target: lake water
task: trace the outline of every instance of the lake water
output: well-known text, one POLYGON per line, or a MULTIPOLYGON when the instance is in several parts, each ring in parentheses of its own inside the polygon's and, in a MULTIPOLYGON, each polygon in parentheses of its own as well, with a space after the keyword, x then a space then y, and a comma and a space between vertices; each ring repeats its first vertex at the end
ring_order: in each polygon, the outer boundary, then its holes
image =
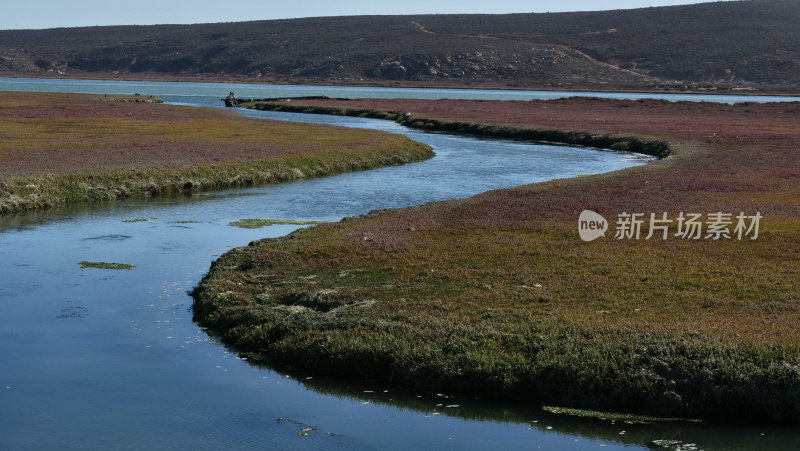
MULTIPOLYGON (((278 225, 252 231, 228 225, 242 218, 271 218, 333 221, 375 209, 408 206, 554 178, 609 171, 646 163, 650 158, 622 153, 461 137, 410 130, 389 121, 242 110, 248 116, 329 123, 404 133, 435 148, 437 157, 419 163, 265 187, 197 194, 193 196, 95 204, 0 218, 0 449, 577 449, 648 449, 656 439, 674 441, 709 449, 797 449, 800 433, 791 430, 683 424, 647 426, 570 418, 546 413, 537 408, 494 404, 440 394, 408 392, 381 385, 348 385, 311 373, 288 374, 250 365, 213 339, 191 321, 192 298, 187 295, 219 254, 255 239, 285 235, 297 227, 278 225), (80 269, 83 260, 135 264, 133 270, 80 269)), ((61 89, 56 82, 0 79, 0 90, 73 90, 78 86, 90 92, 154 94, 174 103, 220 107, 220 98, 239 87, 179 83, 91 82, 64 81, 61 89)))
POLYGON ((114 81, 65 79, 0 78, 0 90, 46 91, 83 93, 156 95, 167 92, 174 96, 200 96, 223 97, 233 90, 239 98, 264 98, 310 96, 322 96, 352 98, 461 99, 498 100, 547 100, 575 96, 588 96, 619 99, 663 99, 673 101, 700 101, 730 103, 743 102, 773 102, 800 101, 800 97, 765 95, 738 95, 612 92, 509 90, 478 89, 418 88, 388 88, 333 86, 223 83, 114 81))

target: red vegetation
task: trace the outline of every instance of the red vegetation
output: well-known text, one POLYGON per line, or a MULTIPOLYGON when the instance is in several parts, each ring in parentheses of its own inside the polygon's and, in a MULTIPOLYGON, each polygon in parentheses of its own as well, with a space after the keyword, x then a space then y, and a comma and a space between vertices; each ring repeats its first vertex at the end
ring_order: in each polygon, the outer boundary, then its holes
MULTIPOLYGON (((315 100, 293 100, 291 104, 394 111, 409 113, 418 118, 602 133, 653 137, 671 142, 686 150, 707 148, 713 151, 690 156, 675 156, 662 163, 674 166, 672 171, 660 171, 656 177, 649 169, 624 177, 616 177, 592 189, 562 190, 545 192, 536 185, 518 188, 516 192, 536 192, 536 197, 520 199, 509 220, 516 220, 527 211, 539 218, 557 218, 592 206, 598 210, 638 209, 645 211, 676 211, 707 207, 713 199, 735 200, 737 206, 747 198, 734 194, 740 192, 797 190, 800 177, 800 102, 722 104, 706 102, 672 102, 660 100, 619 100, 577 97, 550 101, 414 100, 399 99, 315 100)), ((796 206, 764 205, 772 213, 797 214, 796 206)), ((509 212, 492 211, 491 216, 498 219, 508 217, 509 212)), ((486 194, 469 202, 476 203, 496 195, 486 194)), ((507 192, 503 196, 509 203, 507 192)))
POLYGON ((387 143, 395 139, 391 135, 365 131, 244 118, 234 112, 205 108, 190 108, 159 104, 113 101, 105 96, 55 93, 24 93, 2 92, 0 99, 0 178, 84 171, 109 170, 134 167, 149 168, 177 167, 232 161, 263 159, 284 155, 305 154, 322 150, 355 149, 387 143))
POLYGON ((371 378, 434 391, 592 409, 738 421, 767 421, 800 424, 800 147, 800 103, 730 105, 574 98, 545 102, 364 100, 358 101, 314 101, 316 105, 411 112, 416 118, 475 122, 658 138, 671 143, 673 155, 651 164, 606 174, 551 181, 406 209, 378 211, 362 217, 299 231, 286 238, 264 240, 224 254, 195 292, 195 317, 233 346, 278 363, 349 377, 371 378), (670 224, 670 239, 614 239, 614 221, 622 212, 649 214, 701 213, 762 214, 758 240, 685 240, 675 236, 677 226, 670 224), (582 209, 597 211, 612 223, 606 237, 587 244, 578 237, 577 220, 582 209))

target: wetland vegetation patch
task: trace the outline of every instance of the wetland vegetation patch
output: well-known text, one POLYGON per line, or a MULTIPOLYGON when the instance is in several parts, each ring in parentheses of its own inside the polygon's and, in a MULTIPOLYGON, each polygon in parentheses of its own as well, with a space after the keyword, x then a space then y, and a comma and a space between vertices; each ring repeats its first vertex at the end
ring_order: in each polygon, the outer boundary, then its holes
POLYGON ((550 406, 542 406, 542 410, 556 414, 565 415, 583 418, 593 418, 603 420, 620 421, 632 424, 646 424, 672 422, 700 422, 700 420, 638 415, 627 414, 616 412, 604 412, 591 410, 550 406))
POLYGON ((430 119, 480 122, 490 117, 533 126, 557 121, 566 130, 613 136, 639 136, 669 144, 671 155, 651 164, 606 174, 557 180, 405 209, 383 210, 321 227, 305 228, 282 238, 261 240, 223 254, 193 293, 195 319, 236 349, 272 363, 353 379, 388 382, 416 389, 597 411, 661 417, 800 424, 800 266, 800 224, 797 146, 800 103, 729 105, 709 103, 568 99, 544 102, 397 101, 407 111, 426 111, 430 119), (668 239, 615 239, 612 233, 588 244, 578 236, 577 219, 586 208, 612 219, 621 213, 712 212, 763 214, 760 237, 746 240, 689 240, 678 238, 675 222, 667 228, 668 239))
POLYGON ((81 267, 81 269, 92 268, 102 269, 117 270, 131 270, 136 267, 133 265, 121 263, 101 262, 82 261, 78 263, 81 267))
POLYGON ((330 221, 304 220, 279 219, 243 219, 236 221, 230 222, 229 225, 244 228, 252 229, 275 225, 313 225, 326 223, 330 221))
POLYGON ((0 128, 4 132, 0 144, 0 214, 47 208, 78 202, 101 201, 175 194, 289 181, 419 161, 433 156, 432 149, 405 136, 376 131, 246 118, 231 111, 136 102, 110 102, 97 95, 2 92, 0 96, 0 128))

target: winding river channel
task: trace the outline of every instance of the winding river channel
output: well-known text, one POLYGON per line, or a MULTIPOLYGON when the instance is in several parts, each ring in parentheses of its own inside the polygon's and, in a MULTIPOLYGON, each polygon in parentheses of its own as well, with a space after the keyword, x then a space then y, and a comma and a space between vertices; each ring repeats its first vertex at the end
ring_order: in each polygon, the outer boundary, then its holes
MULTIPOLYGON (((537 407, 506 406, 443 394, 409 392, 379 385, 349 385, 312 374, 291 374, 253 366, 222 345, 192 322, 192 299, 188 294, 219 254, 253 240, 287 234, 299 226, 278 225, 252 230, 228 225, 244 217, 335 221, 377 209, 402 207, 551 179, 617 170, 651 161, 649 157, 624 153, 473 138, 416 131, 382 120, 241 110, 247 116, 377 129, 403 134, 434 147, 436 157, 424 162, 311 180, 246 189, 202 193, 191 196, 85 205, 0 218, 0 450, 11 449, 466 449, 797 449, 800 432, 780 428, 730 427, 689 423, 639 425, 595 419, 580 419, 545 413, 537 407), (83 260, 127 263, 136 266, 130 270, 80 269, 83 260)), ((174 104, 221 107, 220 99, 232 90, 241 97, 324 95, 340 97, 379 97, 527 99, 557 94, 525 91, 303 87, 185 83, 0 79, 0 90, 84 92, 157 95, 174 104)), ((727 102, 766 99, 748 98, 719 98, 727 102)))

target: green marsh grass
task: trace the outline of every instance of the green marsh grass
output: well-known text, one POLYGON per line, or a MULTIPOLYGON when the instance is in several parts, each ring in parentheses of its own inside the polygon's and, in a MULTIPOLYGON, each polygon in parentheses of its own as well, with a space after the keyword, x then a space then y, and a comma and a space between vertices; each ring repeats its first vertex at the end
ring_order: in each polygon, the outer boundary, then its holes
POLYGON ((131 270, 136 267, 133 265, 120 263, 100 262, 81 261, 79 264, 81 267, 81 269, 90 268, 104 269, 117 270, 131 270))
POLYGON ((632 424, 643 424, 681 422, 700 422, 700 420, 696 420, 676 418, 670 418, 639 415, 623 414, 615 412, 607 412, 551 406, 542 406, 542 409, 548 412, 556 414, 585 418, 591 418, 614 421, 620 421, 632 424))
POLYGON ((244 219, 237 221, 233 221, 228 225, 244 228, 252 229, 275 225, 313 225, 325 223, 329 221, 301 220, 273 219, 259 219, 244 219))

